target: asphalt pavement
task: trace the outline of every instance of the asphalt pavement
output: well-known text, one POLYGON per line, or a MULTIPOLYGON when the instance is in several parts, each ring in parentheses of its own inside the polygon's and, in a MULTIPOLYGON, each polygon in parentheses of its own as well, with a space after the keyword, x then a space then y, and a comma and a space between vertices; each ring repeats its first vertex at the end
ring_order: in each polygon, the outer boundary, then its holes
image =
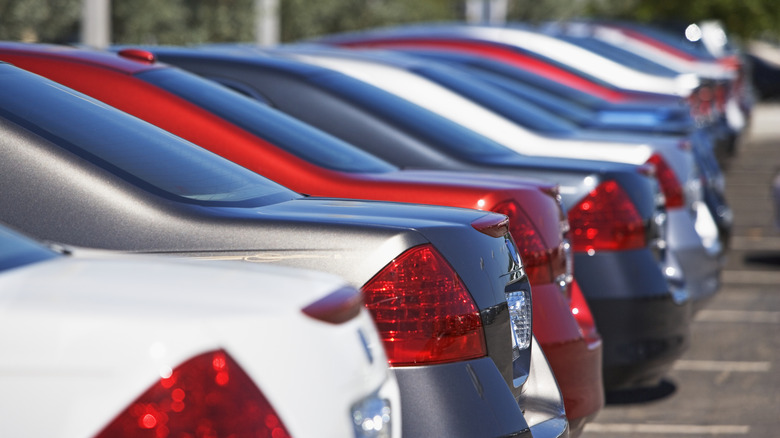
POLYGON ((763 103, 755 109, 748 133, 726 169, 727 199, 735 214, 733 233, 719 293, 694 319, 690 347, 661 386, 638 397, 615 397, 585 430, 584 438, 607 437, 654 438, 737 437, 780 438, 780 229, 775 227, 773 202, 770 193, 772 179, 780 169, 780 103, 763 103))

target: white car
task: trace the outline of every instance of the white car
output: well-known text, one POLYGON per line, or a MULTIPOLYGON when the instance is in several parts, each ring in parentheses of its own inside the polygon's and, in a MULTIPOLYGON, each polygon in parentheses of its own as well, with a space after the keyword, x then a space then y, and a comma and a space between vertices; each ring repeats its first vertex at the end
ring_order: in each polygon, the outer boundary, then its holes
POLYGON ((338 277, 314 272, 241 263, 189 261, 88 252, 81 256, 68 257, 2 228, 0 232, 0 348, 3 352, 0 362, 0 435, 10 437, 169 437, 190 436, 281 437, 400 437, 400 397, 394 374, 388 368, 381 341, 358 292, 338 277))

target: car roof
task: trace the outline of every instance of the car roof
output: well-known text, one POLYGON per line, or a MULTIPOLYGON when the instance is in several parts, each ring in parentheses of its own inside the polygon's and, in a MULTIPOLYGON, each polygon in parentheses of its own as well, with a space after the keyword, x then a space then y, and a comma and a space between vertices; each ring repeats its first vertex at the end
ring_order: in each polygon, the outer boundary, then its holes
POLYGON ((115 56, 106 56, 107 52, 85 48, 78 48, 61 45, 32 43, 10 42, 0 42, 0 50, 11 52, 17 51, 22 52, 26 55, 32 55, 39 54, 44 55, 49 58, 58 58, 66 60, 77 60, 85 63, 111 69, 123 73, 131 75, 150 70, 161 68, 167 68, 168 66, 162 63, 154 62, 143 62, 137 59, 132 59, 127 57, 115 56))

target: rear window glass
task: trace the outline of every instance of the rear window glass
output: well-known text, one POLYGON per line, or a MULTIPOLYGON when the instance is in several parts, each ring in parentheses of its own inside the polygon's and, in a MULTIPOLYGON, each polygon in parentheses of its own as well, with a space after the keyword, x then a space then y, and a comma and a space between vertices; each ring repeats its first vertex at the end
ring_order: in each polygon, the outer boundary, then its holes
POLYGON ((574 44, 587 49, 630 68, 650 74, 668 77, 676 77, 679 73, 671 69, 627 50, 621 48, 602 41, 591 38, 586 38, 568 37, 558 37, 574 44))
POLYGON ((144 189, 165 197, 187 202, 206 205, 249 206, 264 205, 298 197, 296 193, 191 143, 75 91, 6 64, 0 66, 0 79, 3 91, 0 95, 0 115, 69 151, 144 189))
POLYGON ((574 132, 576 128, 573 124, 557 116, 550 113, 536 105, 522 99, 516 99, 510 98, 500 91, 479 81, 475 81, 469 76, 464 77, 449 71, 441 71, 436 68, 421 68, 417 72, 439 84, 474 101, 535 132, 551 134, 569 134, 574 132))
POLYGON ((313 82, 320 84, 323 88, 332 90, 335 94, 368 112, 390 122, 395 126, 444 150, 466 159, 479 161, 507 157, 516 158, 517 154, 502 145, 437 114, 383 90, 341 74, 324 74, 311 78, 313 82))
POLYGON ((14 268, 43 261, 58 257, 58 254, 32 240, 15 233, 0 224, 0 271, 14 268))
POLYGON ((298 120, 206 79, 174 69, 155 69, 136 75, 141 79, 158 86, 215 114, 267 141, 301 158, 324 168, 346 172, 367 172, 374 173, 387 172, 397 169, 393 165, 298 120))

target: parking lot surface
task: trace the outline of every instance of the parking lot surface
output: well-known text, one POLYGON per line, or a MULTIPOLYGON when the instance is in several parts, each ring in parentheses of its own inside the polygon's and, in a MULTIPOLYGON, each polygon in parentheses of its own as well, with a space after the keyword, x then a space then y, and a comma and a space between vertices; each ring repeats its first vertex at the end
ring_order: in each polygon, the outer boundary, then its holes
POLYGON ((780 231, 775 227, 773 202, 770 193, 772 179, 780 169, 780 104, 760 104, 755 111, 748 135, 726 170, 727 197, 735 215, 733 234, 719 294, 696 316, 692 325, 691 347, 659 388, 630 396, 612 397, 609 404, 585 430, 584 438, 607 437, 654 438, 661 437, 741 437, 772 438, 780 436, 780 231))

